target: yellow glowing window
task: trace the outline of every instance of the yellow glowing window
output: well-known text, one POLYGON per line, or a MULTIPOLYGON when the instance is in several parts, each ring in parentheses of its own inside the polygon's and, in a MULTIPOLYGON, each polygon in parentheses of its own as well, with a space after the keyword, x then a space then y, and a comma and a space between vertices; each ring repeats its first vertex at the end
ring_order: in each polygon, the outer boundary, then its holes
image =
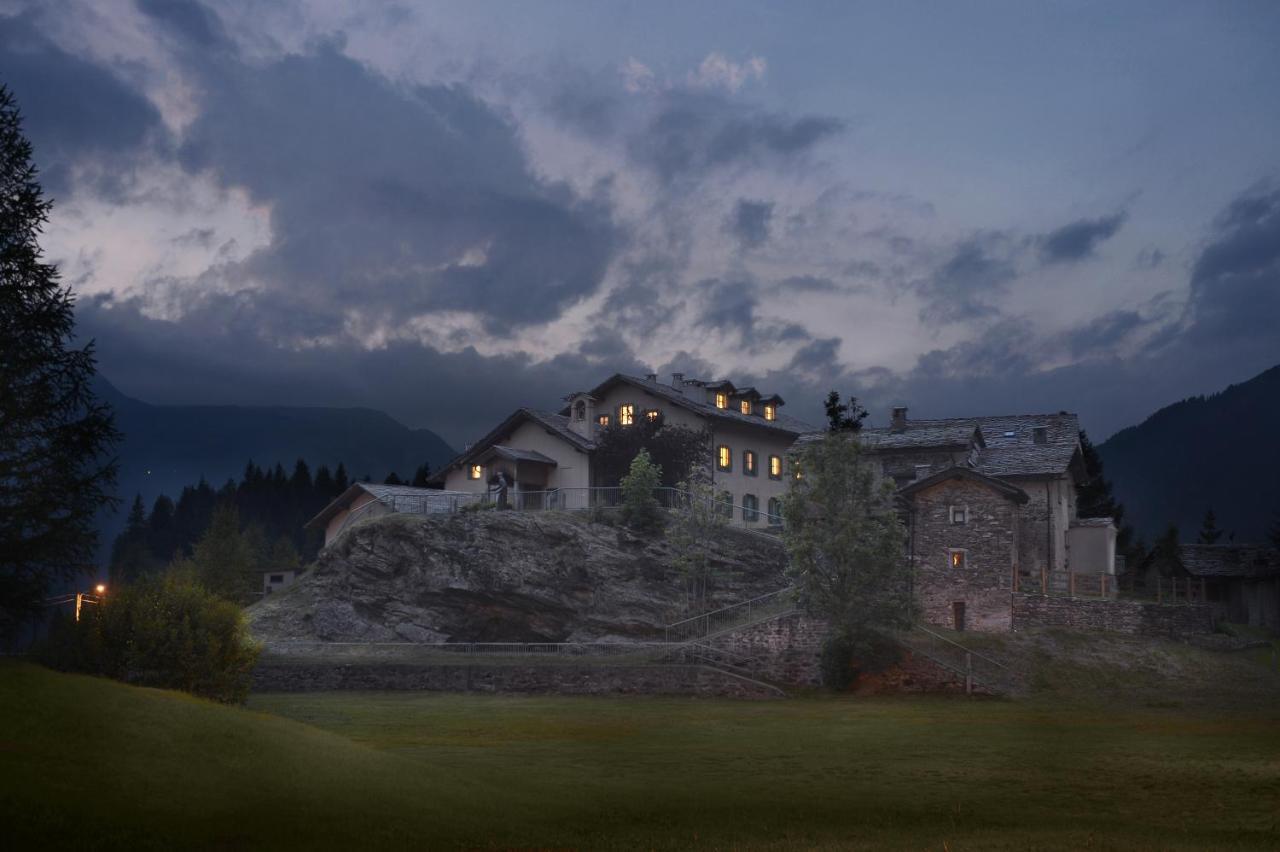
POLYGON ((767 420, 772 421, 776 419, 776 406, 772 404, 766 404, 764 407, 764 418, 767 420))
POLYGON ((757 472, 757 461, 755 451, 745 450, 744 456, 743 472, 747 475, 754 476, 757 472))
POLYGON ((964 551, 955 550, 951 551, 950 558, 951 564, 953 568, 961 569, 965 567, 965 555, 964 551))
POLYGON ((482 478, 483 474, 483 466, 479 464, 472 464, 469 468, 468 475, 469 479, 478 480, 482 478))
POLYGON ((726 409, 728 405, 728 397, 726 393, 719 392, 715 394, 715 406, 719 409, 726 409))
POLYGON ((717 465, 720 470, 728 471, 732 469, 732 457, 730 448, 726 445, 722 445, 717 448, 717 465))
POLYGON ((602 427, 608 427, 610 419, 608 415, 601 415, 597 417, 598 425, 602 427))
POLYGON ((746 399, 740 401, 740 412, 745 415, 750 415, 752 412, 752 404, 750 400, 744 400, 746 399))
POLYGON ((619 424, 625 426, 633 425, 635 420, 633 404, 624 404, 619 406, 618 414, 619 424))
POLYGON ((781 479, 782 475, 782 460, 780 456, 774 455, 769 456, 769 476, 773 479, 781 479))
POLYGON ((660 416, 659 410, 655 409, 649 409, 644 412, 646 419, 651 422, 656 422, 660 416))

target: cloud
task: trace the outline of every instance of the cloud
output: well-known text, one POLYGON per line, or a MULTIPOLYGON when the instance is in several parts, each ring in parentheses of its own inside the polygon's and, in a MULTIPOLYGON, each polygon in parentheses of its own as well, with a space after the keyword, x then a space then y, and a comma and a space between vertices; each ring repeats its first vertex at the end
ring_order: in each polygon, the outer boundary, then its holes
POLYGON ((659 86, 655 73, 647 66, 634 58, 630 58, 620 67, 620 74, 622 78, 623 88, 628 92, 632 94, 655 91, 659 86))
POLYGON ((477 316, 492 333, 555 319, 568 307, 597 291, 621 238, 606 200, 577 197, 566 187, 541 181, 531 170, 515 127, 463 86, 397 86, 344 55, 334 43, 253 65, 232 57, 191 67, 204 91, 199 114, 189 127, 179 154, 188 171, 213 174, 225 186, 242 188, 271 208, 272 242, 233 271, 245 285, 288 295, 288 321, 327 335, 342 332, 352 309, 389 326, 436 311, 463 311, 477 316))
POLYGON ((920 313, 921 320, 930 325, 944 325, 969 321, 997 315, 1000 309, 991 302, 993 298, 1005 292, 1016 274, 1007 235, 998 233, 981 233, 959 243, 944 263, 930 276, 913 286, 926 304, 920 313))
POLYGON ((27 13, 0 18, 0 82, 8 86, 17 99, 46 194, 59 198, 70 194, 76 181, 91 185, 100 194, 118 196, 126 190, 134 168, 167 142, 159 112, 151 102, 112 71, 93 64, 60 48, 41 31, 33 14, 27 13))
POLYGON ((1042 262, 1047 264, 1077 262, 1093 255, 1098 245, 1114 236, 1126 220, 1126 215, 1123 211, 1113 215, 1091 220, 1083 219, 1063 226, 1040 238, 1040 255, 1042 262))
POLYGON ((697 88, 722 88, 732 93, 737 91, 750 80, 762 80, 767 70, 767 61, 762 57, 754 56, 740 63, 731 60, 717 52, 712 52, 705 57, 697 69, 688 75, 688 85, 697 88))
POLYGON ((195 0, 135 0, 139 10, 162 26, 165 30, 190 41, 199 48, 209 48, 227 44, 227 37, 221 22, 216 15, 195 0))
POLYGON ((739 199, 726 225, 726 230, 735 237, 743 248, 755 248, 767 241, 774 208, 774 202, 754 201, 746 199, 739 199))

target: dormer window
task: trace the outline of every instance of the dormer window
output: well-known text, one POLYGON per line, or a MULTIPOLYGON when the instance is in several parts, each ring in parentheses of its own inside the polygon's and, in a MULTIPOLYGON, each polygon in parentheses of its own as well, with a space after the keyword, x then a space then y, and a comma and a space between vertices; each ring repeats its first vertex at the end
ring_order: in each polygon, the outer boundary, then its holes
POLYGON ((727 409, 728 405, 728 394, 723 392, 716 392, 714 396, 714 404, 717 409, 727 409))
POLYGON ((601 427, 608 427, 610 422, 610 417, 607 415, 599 415, 597 418, 597 424, 601 427))
POLYGON ((574 421, 581 421, 585 420, 586 414, 586 404, 585 400, 578 400, 574 405, 574 421))
POLYGON ((618 421, 620 425, 625 426, 633 425, 635 420, 635 406, 632 404, 621 404, 618 409, 618 421))
POLYGON ((1045 426, 1037 426, 1032 429, 1033 442, 1040 445, 1047 444, 1048 440, 1048 428, 1045 426))
POLYGON ((752 401, 745 399, 741 400, 739 405, 741 414, 746 415, 752 415, 752 401))
POLYGON ((480 480, 483 476, 483 465, 479 464, 471 464, 468 469, 468 478, 471 480, 480 480))
POLYGON ((776 420, 776 406, 770 403, 764 405, 763 410, 764 419, 768 421, 772 421, 776 420))

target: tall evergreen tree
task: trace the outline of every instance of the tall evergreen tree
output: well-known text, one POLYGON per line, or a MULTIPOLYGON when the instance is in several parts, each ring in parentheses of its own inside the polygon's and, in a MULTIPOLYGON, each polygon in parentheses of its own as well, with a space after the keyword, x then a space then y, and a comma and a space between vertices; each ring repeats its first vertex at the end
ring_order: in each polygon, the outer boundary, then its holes
POLYGON ((424 463, 415 470, 411 483, 412 487, 427 487, 431 473, 430 464, 424 463))
POLYGON ((223 501, 214 511, 209 526, 195 546, 190 561, 203 585, 214 593, 229 600, 244 603, 249 601, 261 581, 256 572, 258 565, 251 543, 240 528, 239 515, 234 503, 223 501))
POLYGON ((147 514, 140 494, 137 494, 132 504, 127 517, 125 528, 113 544, 109 568, 109 577, 112 584, 126 584, 136 581, 149 572, 152 565, 152 560, 149 544, 149 527, 147 514))
POLYGON ((824 405, 829 424, 828 431, 832 432, 859 431, 868 413, 858 402, 856 397, 850 396, 847 402, 841 402, 840 394, 834 390, 830 390, 824 405))
POLYGON ((15 99, 7 87, 0 86, 0 497, 0 635, 9 634, 36 609, 53 586, 88 571, 97 541, 94 519, 99 510, 116 504, 114 493, 116 463, 109 453, 119 437, 109 407, 95 398, 91 385, 96 366, 92 342, 82 348, 74 347, 74 300, 70 288, 62 286, 55 266, 43 262, 38 242, 52 204, 44 198, 15 99))
POLYGON ((349 480, 347 472, 343 463, 339 462, 334 474, 334 482, 335 496, 345 491, 351 484, 349 480))
POLYGON ((401 485, 405 484, 401 478, 393 471, 384 479, 384 484, 389 485, 401 485))
POLYGON ((1210 507, 1206 512, 1198 537, 1199 543, 1206 544, 1215 544, 1223 536, 1224 531, 1217 526, 1215 513, 1210 507))
POLYGON ((1137 566, 1146 557, 1145 546, 1137 539, 1133 526, 1124 523, 1125 507, 1113 497, 1111 482, 1105 478, 1102 459, 1085 431, 1081 429, 1079 436, 1086 481, 1076 487, 1078 517, 1093 518, 1111 517, 1117 529, 1116 552, 1126 557, 1126 565, 1137 566))

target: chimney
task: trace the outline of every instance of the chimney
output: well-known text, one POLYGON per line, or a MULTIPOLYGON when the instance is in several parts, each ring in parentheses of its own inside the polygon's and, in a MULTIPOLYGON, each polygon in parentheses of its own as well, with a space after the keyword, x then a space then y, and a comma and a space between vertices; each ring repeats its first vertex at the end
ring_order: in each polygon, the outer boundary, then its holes
POLYGON ((897 433, 904 432, 907 427, 907 416, 908 408, 904 406, 892 408, 891 425, 891 431, 897 433))
POLYGON ((645 378, 647 382, 656 383, 657 379, 657 373, 648 373, 645 378))
POLYGON ((672 387, 678 390, 683 390, 684 373, 672 373, 672 387))

